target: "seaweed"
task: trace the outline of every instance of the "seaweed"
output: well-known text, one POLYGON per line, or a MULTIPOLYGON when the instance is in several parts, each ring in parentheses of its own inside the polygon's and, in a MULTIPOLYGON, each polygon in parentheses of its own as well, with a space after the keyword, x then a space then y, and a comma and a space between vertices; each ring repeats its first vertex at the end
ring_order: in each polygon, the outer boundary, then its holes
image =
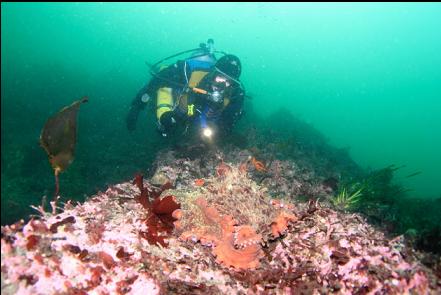
POLYGON ((338 194, 331 198, 331 203, 337 208, 341 210, 351 210, 359 206, 361 198, 363 195, 363 187, 359 188, 355 190, 354 189, 350 190, 346 187, 344 187, 339 190, 338 194))
POLYGON ((175 196, 169 195, 161 199, 160 196, 162 192, 173 187, 169 182, 162 185, 159 189, 149 185, 144 186, 143 181, 143 175, 137 174, 133 182, 140 190, 140 195, 136 196, 136 201, 140 203, 147 211, 147 216, 144 221, 148 228, 147 232, 141 231, 140 236, 147 240, 151 244, 155 245, 159 244, 164 247, 168 245, 165 239, 171 235, 174 227, 173 223, 176 219, 172 215, 173 211, 180 209, 180 205, 176 201, 175 196))
POLYGON ((403 197, 408 190, 401 185, 393 182, 394 173, 399 169, 403 168, 404 166, 389 165, 389 166, 373 171, 363 177, 342 181, 339 186, 337 195, 332 198, 331 201, 335 207, 346 210, 357 210, 374 220, 381 222, 385 220, 387 215, 392 213, 391 209, 395 206, 398 199, 403 197))
POLYGON ((168 182, 161 186, 159 189, 149 185, 145 186, 144 187, 143 179, 143 175, 138 173, 132 183, 133 184, 137 186, 140 190, 141 194, 140 195, 136 197, 136 201, 140 203, 145 209, 149 210, 153 209, 153 203, 149 200, 152 199, 155 201, 159 198, 162 192, 166 190, 171 188, 172 186, 170 182, 168 182))
POLYGON ((76 125, 77 114, 80 104, 88 101, 88 97, 84 97, 81 99, 76 101, 69 106, 65 107, 52 117, 48 119, 44 126, 40 136, 40 143, 48 155, 50 164, 54 170, 56 187, 54 195, 54 199, 58 196, 59 188, 59 182, 58 175, 68 167, 73 160, 76 142, 77 124, 76 125))

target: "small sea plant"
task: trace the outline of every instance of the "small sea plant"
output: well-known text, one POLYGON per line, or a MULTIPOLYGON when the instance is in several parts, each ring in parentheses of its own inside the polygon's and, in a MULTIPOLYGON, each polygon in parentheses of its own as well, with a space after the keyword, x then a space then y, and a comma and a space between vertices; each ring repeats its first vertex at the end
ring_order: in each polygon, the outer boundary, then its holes
POLYGON ((338 194, 331 198, 331 203, 337 208, 341 210, 352 210, 359 206, 361 198, 363 194, 364 187, 363 186, 358 188, 355 188, 355 189, 344 187, 339 190, 338 194))

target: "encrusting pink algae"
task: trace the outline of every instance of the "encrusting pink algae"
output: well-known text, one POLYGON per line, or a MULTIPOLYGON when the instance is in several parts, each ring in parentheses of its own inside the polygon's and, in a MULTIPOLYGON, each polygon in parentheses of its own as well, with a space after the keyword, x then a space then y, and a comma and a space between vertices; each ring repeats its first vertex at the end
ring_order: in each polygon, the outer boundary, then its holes
MULTIPOLYGON (((178 186, 172 176, 168 185, 158 188, 138 176, 135 181, 117 184, 79 204, 66 203, 61 213, 49 213, 40 208, 40 216, 29 221, 2 227, 1 250, 1 270, 2 294, 161 294, 165 293, 198 294, 435 294, 440 292, 440 278, 419 262, 399 237, 391 240, 367 223, 361 215, 338 212, 316 200, 303 203, 283 198, 271 199, 266 187, 254 181, 243 163, 235 164, 222 161, 213 169, 211 176, 203 178, 187 176, 178 186)), ((169 174, 173 172, 173 167, 159 167, 169 174)))

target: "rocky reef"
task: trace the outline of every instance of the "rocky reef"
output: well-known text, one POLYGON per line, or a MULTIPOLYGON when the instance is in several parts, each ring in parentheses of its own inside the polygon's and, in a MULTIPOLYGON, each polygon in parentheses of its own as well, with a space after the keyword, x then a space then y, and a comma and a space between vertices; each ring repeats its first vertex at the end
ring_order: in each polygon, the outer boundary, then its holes
POLYGON ((201 158, 199 147, 189 147, 185 153, 163 152, 156 158, 154 174, 146 181, 139 174, 134 180, 114 185, 79 204, 68 202, 60 208, 54 203, 51 212, 41 206, 37 207, 39 215, 29 221, 1 227, 1 276, 2 294, 298 294, 440 294, 441 280, 439 274, 423 265, 414 250, 406 246, 401 235, 391 239, 371 225, 360 214, 335 211, 325 200, 332 190, 325 178, 291 160, 275 160, 265 163, 262 159, 254 158, 249 150, 209 151, 201 158), (316 196, 302 202, 297 198, 300 194, 316 196))

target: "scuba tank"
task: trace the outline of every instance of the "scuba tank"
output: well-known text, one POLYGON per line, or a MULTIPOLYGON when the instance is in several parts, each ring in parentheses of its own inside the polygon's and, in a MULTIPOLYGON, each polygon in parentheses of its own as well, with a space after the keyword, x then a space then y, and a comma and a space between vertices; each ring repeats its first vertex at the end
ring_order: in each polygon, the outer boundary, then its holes
POLYGON ((226 53, 222 51, 214 50, 214 39, 208 39, 206 43, 200 43, 198 48, 191 49, 183 51, 177 53, 162 59, 157 62, 153 64, 145 63, 150 67, 152 76, 156 76, 159 72, 161 64, 166 61, 179 56, 186 54, 193 53, 187 60, 196 60, 210 62, 216 62, 215 54, 219 54, 226 55, 226 53))

